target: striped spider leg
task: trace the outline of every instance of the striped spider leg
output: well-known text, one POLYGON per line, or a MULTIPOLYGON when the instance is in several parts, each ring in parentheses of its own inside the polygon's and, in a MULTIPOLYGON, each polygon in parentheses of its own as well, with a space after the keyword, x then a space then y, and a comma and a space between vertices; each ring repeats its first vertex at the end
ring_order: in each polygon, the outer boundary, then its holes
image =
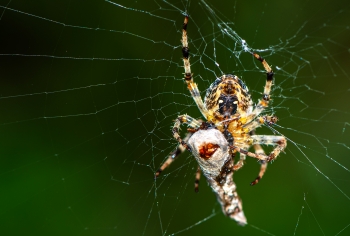
MULTIPOLYGON (((169 155, 167 159, 161 166, 157 171, 155 174, 155 178, 159 177, 159 176, 164 170, 165 169, 170 166, 171 163, 177 159, 179 155, 183 153, 186 149, 183 145, 179 144, 178 145, 169 155)), ((188 133, 184 139, 185 143, 188 140, 191 134, 192 133, 188 133)))
POLYGON ((265 172, 267 167, 267 163, 275 160, 278 155, 286 148, 287 144, 285 137, 281 136, 269 135, 255 135, 255 129, 261 126, 262 124, 271 125, 275 124, 279 119, 275 116, 262 116, 264 117, 259 117, 255 120, 243 126, 248 131, 250 132, 250 138, 246 139, 246 144, 237 143, 237 146, 233 146, 233 149, 240 152, 240 159, 234 167, 235 172, 236 171, 243 167, 246 156, 253 157, 259 159, 261 165, 261 169, 258 177, 250 184, 255 186, 263 176, 265 172), (271 145, 276 147, 272 151, 267 157, 266 155, 260 145, 260 144, 265 145, 271 145), (247 149, 252 144, 255 150, 255 154, 254 154, 243 149, 247 149))
MULTIPOLYGON (((254 181, 251 182, 251 185, 254 185, 258 183, 263 176, 267 168, 267 164, 266 162, 261 164, 260 171, 258 177, 256 177, 254 181)), ((261 146, 258 144, 256 144, 253 146, 255 150, 256 155, 257 154, 261 154, 265 155, 265 153, 261 146)))
POLYGON ((254 57, 261 62, 266 72, 267 76, 263 95, 262 100, 260 100, 252 112, 246 117, 246 121, 244 122, 248 123, 250 122, 260 115, 268 106, 270 99, 270 95, 272 84, 273 86, 274 73, 273 71, 264 58, 262 58, 259 54, 255 53, 252 53, 254 57))
MULTIPOLYGON (((265 124, 270 126, 274 124, 279 120, 276 116, 259 116, 258 118, 249 123, 245 125, 244 124, 244 128, 250 131, 249 135, 255 135, 255 129, 260 127, 261 125, 265 124)), ((267 162, 263 161, 262 160, 260 171, 258 176, 255 180, 251 182, 251 185, 256 185, 259 181, 263 176, 267 168, 267 162)), ((239 161, 235 164, 234 169, 236 171, 243 167, 245 159, 246 159, 246 155, 242 153, 240 153, 240 157, 239 161)), ((258 144, 253 145, 253 146, 255 150, 255 154, 261 155, 265 155, 265 153, 262 148, 259 144, 258 144)), ((248 149, 250 145, 246 145, 242 148, 248 149)))
MULTIPOLYGON (((252 112, 245 117, 243 117, 243 123, 248 124, 249 125, 244 127, 249 129, 249 131, 254 131, 256 127, 257 128, 260 127, 263 123, 269 119, 267 116, 261 117, 258 117, 260 115, 268 106, 270 98, 270 94, 274 76, 274 73, 264 58, 262 58, 259 54, 255 53, 251 54, 258 60, 262 63, 263 66, 266 71, 267 76, 262 100, 260 100, 252 112), (256 120, 257 116, 259 121, 254 121, 256 120), (252 122, 253 124, 251 125, 248 123, 252 122)), ((235 166, 235 171, 241 169, 239 168, 243 167, 246 155, 242 154, 240 154, 240 159, 236 165, 235 166)), ((261 166, 261 170, 260 173, 265 172, 266 168, 265 164, 261 166)), ((269 124, 273 124, 277 122, 277 119, 275 120, 272 119, 272 122, 267 123, 269 124)))
MULTIPOLYGON (((177 118, 177 119, 174 125, 173 130, 173 134, 175 139, 178 140, 179 144, 176 149, 172 151, 167 159, 157 171, 155 174, 155 178, 157 178, 160 174, 165 169, 170 166, 171 163, 176 160, 179 155, 183 153, 186 149, 190 149, 189 148, 187 144, 188 139, 192 136, 191 130, 193 132, 194 132, 199 129, 202 123, 202 120, 196 120, 191 117, 187 115, 182 115, 177 118), (182 140, 178 132, 179 132, 180 126, 182 124, 187 124, 190 128, 188 129, 190 132, 187 133, 185 138, 182 140)), ((195 177, 195 192, 199 192, 200 169, 198 166, 195 177)))
POLYGON ((183 59, 185 74, 184 78, 187 85, 187 87, 191 94, 198 108, 202 114, 205 118, 208 118, 209 114, 209 113, 206 107, 205 107, 196 83, 194 83, 191 71, 189 56, 189 52, 190 52, 188 44, 187 31, 188 16, 185 16, 182 32, 182 41, 181 39, 182 45, 182 51, 183 59))

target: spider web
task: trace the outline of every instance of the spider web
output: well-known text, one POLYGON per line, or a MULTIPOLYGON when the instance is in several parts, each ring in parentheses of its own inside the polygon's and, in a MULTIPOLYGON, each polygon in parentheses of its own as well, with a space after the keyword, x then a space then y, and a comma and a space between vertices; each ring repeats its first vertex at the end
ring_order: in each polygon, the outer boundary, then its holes
MULTIPOLYGON (((1 61, 0 90, 0 138, 1 182, 0 231, 6 235, 185 235, 201 234, 270 235, 347 235, 350 231, 349 209, 350 125, 350 44, 350 5, 344 0, 321 3, 315 0, 286 2, 238 1, 134 1, 118 0, 96 1, 44 0, 40 1, 2 0, 0 6, 0 57, 1 61), (250 52, 255 51, 265 58, 275 71, 271 105, 264 113, 277 115, 279 119, 277 126, 258 128, 257 133, 283 135, 288 139, 288 146, 275 162, 269 165, 265 175, 258 185, 252 187, 248 184, 257 176, 260 164, 249 158, 243 168, 233 175, 249 225, 242 227, 223 215, 214 195, 202 176, 199 193, 194 193, 194 176, 197 166, 193 158, 186 152, 154 181, 154 173, 177 145, 171 134, 171 126, 178 115, 186 113, 196 118, 202 118, 183 82, 183 68, 180 43, 182 22, 186 11, 190 16, 188 29, 192 71, 203 97, 210 84, 218 77, 225 73, 235 74, 244 80, 251 92, 254 102, 261 98, 266 78, 262 65, 251 57, 250 52)), ((271 148, 264 147, 267 153, 271 148)))

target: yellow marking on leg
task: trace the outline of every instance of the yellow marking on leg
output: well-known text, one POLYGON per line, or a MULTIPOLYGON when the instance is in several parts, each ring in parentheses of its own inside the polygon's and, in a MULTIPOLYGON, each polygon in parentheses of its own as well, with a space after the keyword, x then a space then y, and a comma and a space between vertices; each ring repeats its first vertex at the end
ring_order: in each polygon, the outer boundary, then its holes
POLYGON ((259 104, 263 107, 267 107, 268 106, 268 102, 264 100, 260 100, 259 104))
POLYGON ((266 81, 266 82, 264 90, 264 94, 268 94, 266 95, 270 94, 272 85, 272 81, 266 81))

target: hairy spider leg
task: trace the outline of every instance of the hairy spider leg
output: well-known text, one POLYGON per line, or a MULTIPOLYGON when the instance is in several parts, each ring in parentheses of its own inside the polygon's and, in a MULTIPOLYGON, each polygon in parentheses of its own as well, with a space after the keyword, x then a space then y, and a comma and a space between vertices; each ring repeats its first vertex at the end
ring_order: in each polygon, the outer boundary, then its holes
POLYGON ((155 174, 155 178, 157 178, 163 170, 169 166, 186 148, 190 151, 189 147, 187 145, 187 141, 190 137, 192 133, 187 133, 186 137, 182 140, 178 132, 181 124, 186 124, 190 127, 194 129, 198 129, 202 123, 187 115, 180 115, 176 120, 173 129, 173 135, 174 137, 179 143, 178 147, 172 152, 170 154, 168 158, 162 165, 155 174))
MULTIPOLYGON (((246 155, 242 153, 240 153, 240 158, 234 166, 233 170, 236 171, 243 167, 244 163, 244 162, 246 159, 246 155)), ((247 148, 246 146, 245 148, 247 148)))
POLYGON ((207 120, 209 116, 209 113, 206 107, 205 107, 196 83, 193 82, 193 78, 192 76, 189 58, 189 51, 187 33, 187 25, 189 17, 185 15, 182 32, 182 41, 181 39, 182 45, 182 51, 183 59, 185 74, 184 78, 186 82, 188 90, 189 90, 198 108, 202 114, 207 120))
MULTIPOLYGON (((157 178, 160 174, 165 169, 169 166, 170 166, 171 163, 176 160, 178 156, 184 152, 186 148, 183 145, 179 144, 169 155, 169 157, 167 159, 157 171, 155 174, 155 178, 157 178)), ((187 133, 186 138, 185 136, 184 140, 186 143, 192 134, 191 133, 187 133)))
POLYGON ((253 53, 253 56, 262 63, 267 75, 266 81, 264 89, 263 97, 262 98, 252 112, 247 118, 247 123, 248 123, 257 117, 262 111, 268 107, 269 102, 270 98, 270 94, 274 76, 274 73, 271 68, 268 64, 265 59, 260 56, 259 54, 255 53, 253 53))
POLYGON ((276 146, 270 154, 268 155, 267 162, 270 162, 276 159, 276 158, 280 153, 282 151, 286 148, 287 144, 285 137, 281 136, 267 135, 252 135, 251 137, 253 140, 253 145, 258 144, 271 145, 276 146))
POLYGON ((237 146, 231 145, 230 147, 232 150, 240 153, 241 156, 241 154, 252 157, 257 159, 263 163, 265 162, 269 162, 269 156, 262 154, 258 154, 250 152, 237 146))
POLYGON ((273 150, 268 156, 264 154, 253 153, 241 148, 237 146, 232 145, 229 147, 233 150, 251 157, 258 159, 261 163, 270 162, 274 160, 280 153, 280 152, 284 150, 287 144, 286 141, 285 137, 281 136, 267 135, 252 135, 251 137, 253 141, 252 145, 257 144, 271 145, 276 146, 273 150))
POLYGON ((277 123, 278 119, 276 116, 258 116, 257 118, 249 123, 244 125, 243 128, 247 130, 248 132, 253 131, 257 128, 261 127, 264 123, 265 124, 269 126, 277 123))
POLYGON ((175 138, 179 143, 178 147, 170 153, 168 158, 167 159, 157 171, 155 174, 155 178, 157 178, 163 170, 167 168, 180 154, 184 152, 185 149, 188 149, 190 151, 189 147, 187 145, 187 141, 190 137, 192 135, 191 133, 187 133, 186 137, 182 140, 178 132, 182 123, 186 124, 190 127, 194 129, 198 129, 200 127, 201 123, 202 122, 198 121, 191 117, 187 115, 180 115, 176 120, 173 129, 173 134, 175 138))
POLYGON ((187 115, 180 115, 175 121, 175 123, 172 130, 173 136, 175 139, 189 151, 191 152, 191 150, 190 148, 185 141, 182 140, 180 135, 179 132, 180 127, 182 123, 188 124, 189 127, 197 129, 200 127, 201 123, 196 120, 193 118, 187 115))
MULTIPOLYGON (((263 176, 267 168, 267 162, 262 162, 261 164, 260 171, 258 177, 256 177, 254 181, 252 181, 250 185, 252 185, 252 186, 258 183, 259 181, 263 176)), ((240 153, 240 158, 238 162, 234 165, 234 171, 236 171, 243 167, 245 159, 246 159, 246 154, 240 153)), ((258 144, 253 145, 253 146, 255 150, 255 154, 259 155, 266 156, 266 155, 262 148, 259 144, 258 144)))
MULTIPOLYGON (((251 122, 243 126, 248 131, 250 131, 250 136, 255 135, 255 129, 261 127, 264 123, 269 126, 274 124, 277 123, 278 119, 276 116, 259 116, 259 117, 251 122)), ((260 171, 258 177, 253 181, 251 183, 252 186, 258 183, 261 178, 262 178, 267 168, 267 163, 265 162, 264 161, 261 165, 260 171)), ((240 154, 240 159, 234 167, 235 172, 236 171, 243 167, 245 159, 246 156, 244 154, 240 154)), ((262 148, 259 144, 254 144, 255 153, 259 155, 266 155, 262 148)))
MULTIPOLYGON (((265 123, 266 125, 270 125, 275 124, 278 120, 279 119, 275 116, 260 116, 256 118, 256 119, 245 125, 242 127, 247 131, 245 132, 250 132, 250 136, 255 134, 255 129, 260 127, 265 123)), ((234 171, 236 171, 243 167, 244 163, 246 159, 246 155, 242 153, 240 153, 240 157, 239 161, 235 164, 234 169, 234 171)), ((256 146, 257 145, 254 145, 255 153, 259 155, 261 154, 265 155, 265 154, 260 145, 256 146)), ((260 174, 258 175, 262 177, 266 169, 266 165, 262 163, 261 168, 260 174)), ((245 149, 249 148, 249 146, 247 145, 242 147, 245 149)))
MULTIPOLYGON (((249 184, 252 186, 258 183, 263 176, 267 168, 267 164, 269 163, 266 162, 261 164, 260 171, 258 177, 254 178, 256 179, 249 184)), ((255 153, 257 154, 261 154, 265 155, 265 153, 261 146, 262 145, 256 144, 254 145, 255 153)))

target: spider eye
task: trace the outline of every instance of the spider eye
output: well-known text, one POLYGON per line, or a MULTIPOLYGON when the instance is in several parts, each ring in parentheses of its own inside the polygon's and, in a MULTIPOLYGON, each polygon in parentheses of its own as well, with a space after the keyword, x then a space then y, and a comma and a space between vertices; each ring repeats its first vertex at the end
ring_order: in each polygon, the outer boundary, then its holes
POLYGON ((200 157, 206 160, 208 160, 215 152, 219 147, 219 145, 210 143, 207 143, 203 144, 203 145, 199 147, 199 153, 200 157))

